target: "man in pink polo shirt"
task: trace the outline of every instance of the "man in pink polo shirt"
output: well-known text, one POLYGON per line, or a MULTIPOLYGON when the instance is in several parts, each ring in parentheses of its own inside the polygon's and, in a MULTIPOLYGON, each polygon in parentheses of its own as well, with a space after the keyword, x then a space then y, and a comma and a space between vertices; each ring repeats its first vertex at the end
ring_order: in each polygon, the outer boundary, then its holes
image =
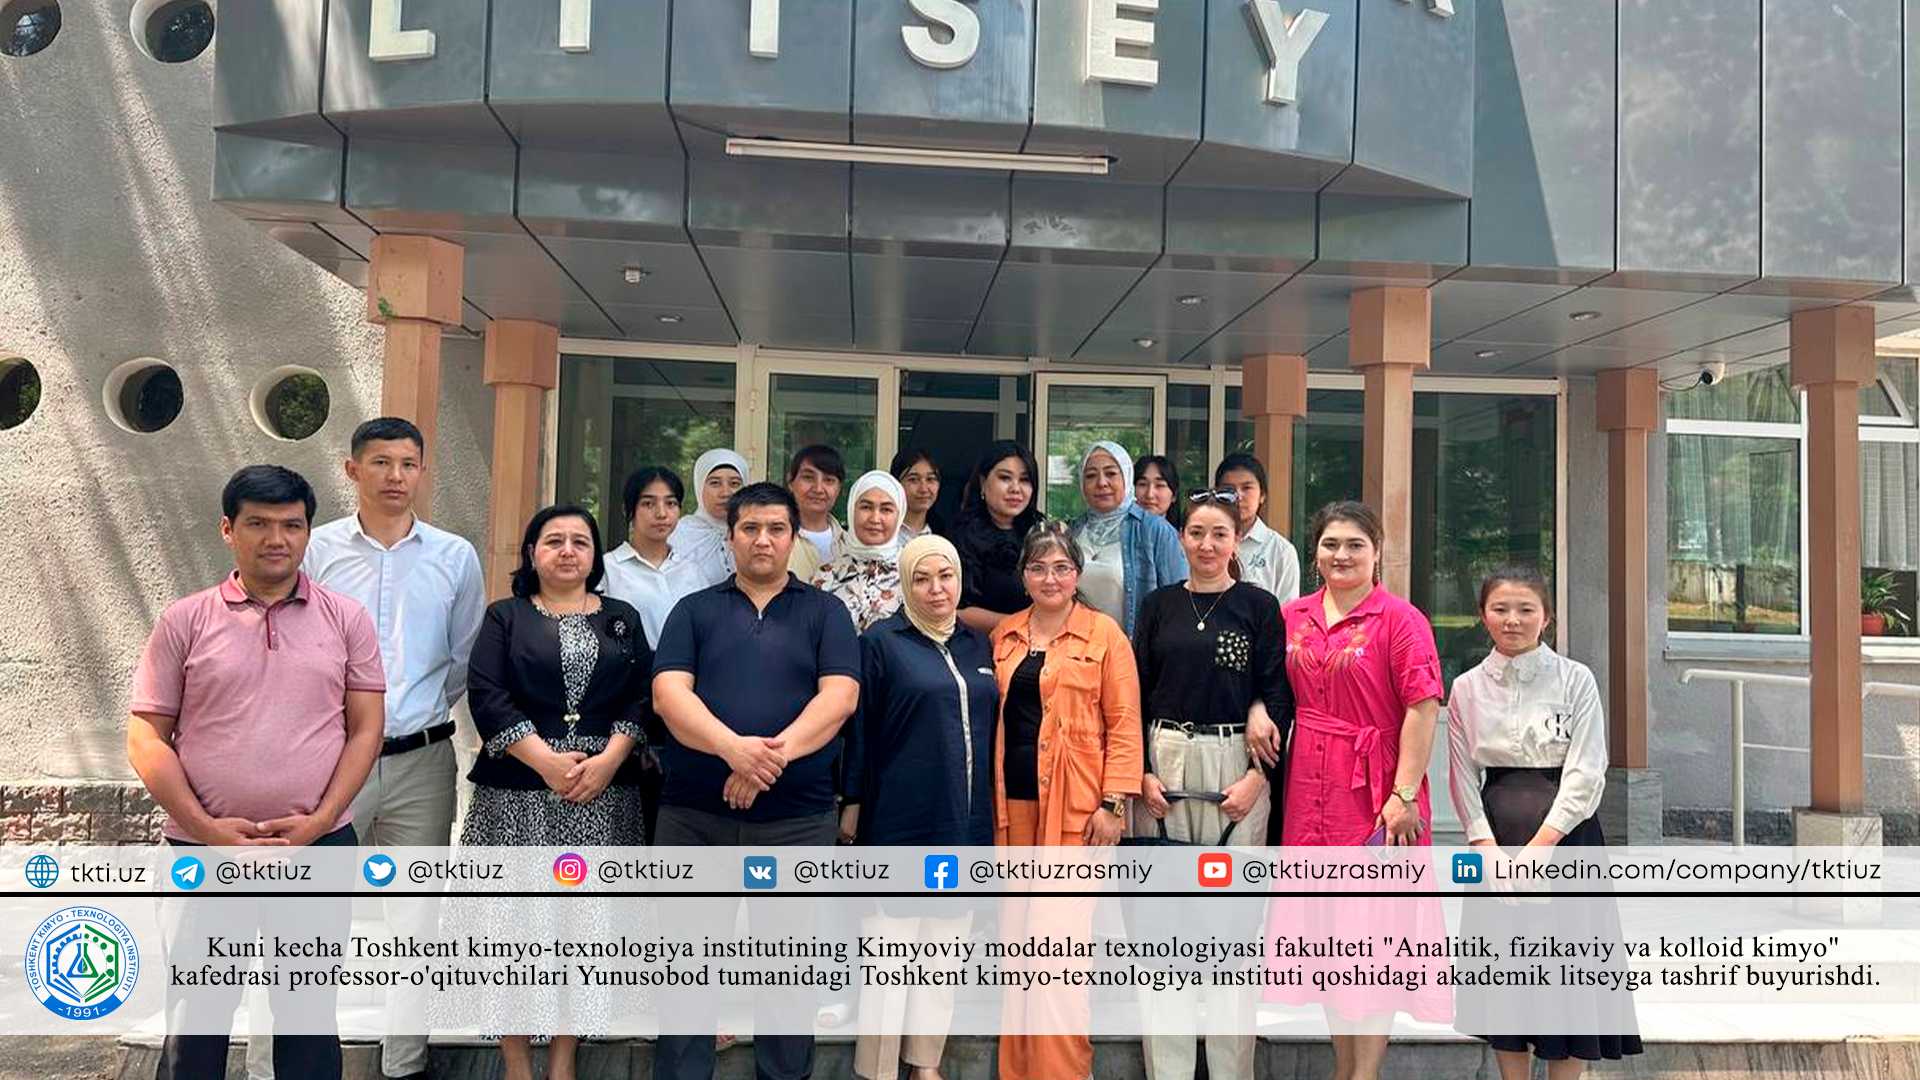
MULTIPOLYGON (((382 745, 385 682, 375 627, 360 604, 313 582, 300 571, 315 505, 313 489, 298 473, 261 464, 235 472, 222 493, 222 535, 234 555, 235 571, 219 584, 174 602, 163 614, 146 645, 135 679, 128 736, 129 762, 168 816, 164 833, 173 846, 355 846, 349 810, 382 745)), ((182 900, 169 947, 177 964, 207 951, 209 933, 248 942, 258 930, 269 936, 346 936, 348 904, 264 899, 257 904, 182 900)), ((170 993, 166 1075, 224 1080, 230 1026, 241 988, 170 993)), ((337 1034, 276 1037, 273 1062, 279 1080, 338 1080, 342 1062, 337 1034)), ((334 1031, 332 995, 304 994, 297 1005, 276 987, 271 994, 276 1019, 309 1031, 334 1031)))

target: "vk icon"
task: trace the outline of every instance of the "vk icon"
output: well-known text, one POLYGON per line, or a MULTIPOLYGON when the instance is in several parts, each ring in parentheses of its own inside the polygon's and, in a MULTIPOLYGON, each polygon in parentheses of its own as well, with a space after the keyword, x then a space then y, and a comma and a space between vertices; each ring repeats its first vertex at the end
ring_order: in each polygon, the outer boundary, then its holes
POLYGON ((388 886, 395 878, 396 867, 392 858, 385 854, 375 854, 367 858, 363 864, 363 876, 369 885, 381 888, 388 886))
POLYGON ((1483 879, 1483 859, 1481 854, 1470 852, 1452 854, 1451 866, 1452 878, 1455 884, 1471 885, 1481 883, 1483 879))
POLYGON ((743 884, 746 889, 771 890, 777 886, 778 874, 778 865, 777 858, 772 856, 744 856, 743 861, 743 884))
POLYGON ((195 890, 204 882, 204 866, 198 858, 191 856, 182 856, 173 863, 170 876, 176 887, 182 890, 195 890))
POLYGON ((959 884, 959 860, 956 854, 931 854, 924 857, 923 882, 925 888, 929 890, 948 890, 957 889, 959 884))

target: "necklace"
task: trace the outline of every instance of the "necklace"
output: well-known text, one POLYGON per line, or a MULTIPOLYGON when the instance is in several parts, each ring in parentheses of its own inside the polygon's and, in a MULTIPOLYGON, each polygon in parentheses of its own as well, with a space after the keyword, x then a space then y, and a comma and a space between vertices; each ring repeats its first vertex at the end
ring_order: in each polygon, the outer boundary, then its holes
POLYGON ((1228 594, 1224 591, 1217 594, 1205 613, 1201 613, 1195 600, 1193 590, 1189 586, 1188 593, 1190 602, 1196 617, 1196 631, 1204 632, 1207 625, 1206 621, 1224 598, 1228 594))
POLYGON ((1036 642, 1040 631, 1037 618, 1030 618, 1029 625, 1029 655, 1044 652, 1054 639, 1064 632, 1065 627, 1071 616, 1073 608, 1071 603, 1067 610, 1067 616, 1062 618, 1060 627, 1046 634, 1046 640, 1044 644, 1036 642))

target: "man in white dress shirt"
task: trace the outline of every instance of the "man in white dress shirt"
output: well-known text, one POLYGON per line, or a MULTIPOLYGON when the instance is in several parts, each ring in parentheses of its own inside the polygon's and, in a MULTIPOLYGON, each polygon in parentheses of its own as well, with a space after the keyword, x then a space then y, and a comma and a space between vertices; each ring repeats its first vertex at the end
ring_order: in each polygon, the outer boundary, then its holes
POLYGON ((1236 511, 1239 539, 1236 553, 1242 569, 1242 580, 1260 587, 1276 596, 1282 605, 1300 596, 1300 560, 1291 542, 1264 522, 1260 516, 1266 495, 1267 477, 1265 468, 1258 458, 1246 453, 1234 453, 1225 456, 1214 473, 1215 488, 1231 488, 1237 495, 1236 511))
MULTIPOLYGON (((418 427, 403 418, 382 417, 362 423, 352 435, 345 471, 357 492, 357 512, 314 528, 302 567, 311 578, 360 602, 374 619, 387 680, 384 744, 368 780, 350 807, 361 845, 376 848, 449 845, 456 811, 457 766, 450 709, 466 692, 468 662, 488 602, 480 561, 470 541, 421 521, 413 512, 414 498, 426 469, 424 441, 418 427)), ((424 994, 395 990, 388 997, 389 1036, 383 1041, 382 1070, 387 1077, 425 1077, 428 1069, 424 994)), ((426 911, 428 904, 393 905, 388 915, 426 911)), ((432 933, 431 926, 395 927, 401 932, 432 933)))

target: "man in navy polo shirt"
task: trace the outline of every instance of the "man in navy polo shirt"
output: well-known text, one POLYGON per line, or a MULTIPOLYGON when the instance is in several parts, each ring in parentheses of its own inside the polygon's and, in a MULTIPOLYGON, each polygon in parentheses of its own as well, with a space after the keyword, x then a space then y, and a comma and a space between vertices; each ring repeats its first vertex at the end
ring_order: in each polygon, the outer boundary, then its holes
MULTIPOLYGON (((799 509, 791 493, 775 484, 757 483, 737 491, 728 505, 729 538, 737 573, 715 586, 686 596, 672 610, 655 651, 654 704, 670 735, 662 756, 666 775, 654 843, 660 846, 735 846, 758 849, 794 845, 832 846, 838 834, 833 769, 839 752, 838 731, 858 704, 860 661, 857 635, 844 603, 792 577, 787 567, 799 524, 799 509)), ((764 997, 756 1003, 754 1050, 760 1080, 800 1080, 812 1073, 812 1008, 782 1008, 764 997)), ((708 1035, 661 1037, 655 1047, 655 1080, 711 1080, 714 1067, 714 1038, 708 1035)), ((765 917, 796 918, 791 907, 750 911, 764 933, 765 917)))

